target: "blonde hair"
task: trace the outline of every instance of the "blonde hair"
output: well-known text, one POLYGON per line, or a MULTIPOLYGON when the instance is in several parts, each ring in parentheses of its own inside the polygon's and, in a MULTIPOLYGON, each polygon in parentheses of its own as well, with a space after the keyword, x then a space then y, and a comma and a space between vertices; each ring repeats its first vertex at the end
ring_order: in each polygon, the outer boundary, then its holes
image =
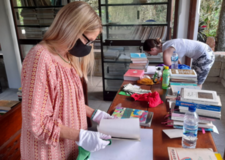
MULTIPOLYGON (((54 49, 59 49, 68 52, 74 46, 76 42, 83 33, 89 33, 97 30, 102 31, 102 26, 100 18, 88 3, 80 1, 76 1, 70 3, 66 5, 61 9, 60 9, 55 18, 49 29, 47 30, 41 43, 46 44, 51 53, 56 54, 54 49)), ((69 59, 72 63, 72 65, 78 73, 80 77, 84 77, 87 82, 87 77, 88 73, 93 73, 94 63, 94 59, 93 46, 92 44, 92 49, 89 55, 81 58, 76 57, 68 53, 69 59)))

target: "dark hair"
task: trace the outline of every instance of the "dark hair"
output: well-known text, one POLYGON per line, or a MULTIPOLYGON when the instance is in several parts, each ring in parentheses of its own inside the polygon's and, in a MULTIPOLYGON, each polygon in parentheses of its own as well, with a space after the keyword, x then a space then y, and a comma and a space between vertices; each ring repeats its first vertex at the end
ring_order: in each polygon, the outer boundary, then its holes
POLYGON ((156 38, 158 39, 149 39, 145 40, 144 44, 143 45, 143 50, 146 51, 151 51, 151 48, 157 47, 158 49, 159 47, 162 43, 160 38, 156 38))

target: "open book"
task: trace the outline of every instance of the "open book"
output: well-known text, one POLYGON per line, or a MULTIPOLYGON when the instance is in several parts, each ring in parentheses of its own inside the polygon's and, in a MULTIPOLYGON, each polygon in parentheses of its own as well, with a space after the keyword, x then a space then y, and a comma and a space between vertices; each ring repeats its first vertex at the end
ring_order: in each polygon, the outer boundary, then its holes
POLYGON ((100 132, 104 134, 110 135, 115 139, 120 139, 135 140, 139 140, 140 142, 140 123, 138 118, 132 119, 128 118, 130 119, 102 119, 98 127, 98 132, 100 132))

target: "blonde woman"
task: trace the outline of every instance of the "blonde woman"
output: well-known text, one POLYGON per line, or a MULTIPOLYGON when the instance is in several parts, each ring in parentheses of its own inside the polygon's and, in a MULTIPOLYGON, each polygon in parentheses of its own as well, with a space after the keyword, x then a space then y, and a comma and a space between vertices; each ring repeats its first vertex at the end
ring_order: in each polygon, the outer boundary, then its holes
POLYGON ((78 145, 86 150, 92 152, 105 148, 110 142, 103 140, 111 138, 109 135, 104 135, 100 133, 96 132, 87 131, 87 116, 91 118, 98 123, 105 118, 107 119, 112 118, 109 114, 99 110, 95 110, 85 105, 82 86, 79 78, 83 76, 87 81, 87 73, 93 69, 94 59, 91 42, 96 39, 102 29, 101 21, 93 9, 86 2, 72 2, 62 8, 58 13, 49 29, 45 34, 41 43, 32 48, 26 57, 23 63, 22 76, 23 99, 22 104, 22 117, 21 150, 21 159, 51 159, 55 160, 68 159, 75 159, 78 155, 78 145))

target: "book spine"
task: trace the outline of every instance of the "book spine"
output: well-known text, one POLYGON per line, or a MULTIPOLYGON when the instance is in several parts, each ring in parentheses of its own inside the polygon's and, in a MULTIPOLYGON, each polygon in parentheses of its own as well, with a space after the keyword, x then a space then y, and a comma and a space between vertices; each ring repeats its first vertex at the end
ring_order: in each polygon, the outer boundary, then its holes
POLYGON ((188 107, 191 106, 196 107, 198 109, 206 110, 220 112, 221 111, 221 107, 217 106, 208 105, 193 103, 187 102, 176 100, 176 106, 188 107))
MULTIPOLYGON (((205 115, 201 114, 198 113, 198 117, 199 116, 212 119, 216 120, 220 120, 222 118, 217 116, 218 117, 216 117, 209 114, 205 115)), ((174 113, 180 114, 184 114, 188 111, 186 110, 180 110, 178 107, 179 111, 174 111, 174 113)))
MULTIPOLYGON (((171 119, 177 121, 184 121, 184 117, 180 118, 182 117, 176 117, 172 116, 171 119)), ((199 118, 199 123, 210 123, 213 122, 205 119, 200 119, 200 116, 199 118)))
MULTIPOLYGON (((196 111, 198 115, 207 117, 212 118, 221 119, 221 114, 216 115, 214 114, 208 113, 204 113, 198 110, 196 110, 196 111)), ((185 113, 189 111, 187 110, 185 110, 179 109, 180 112, 185 113)))
MULTIPOLYGON (((184 113, 177 113, 173 112, 171 115, 172 119, 173 117, 179 119, 183 119, 185 115, 184 113)), ((199 120, 211 122, 211 121, 215 121, 216 120, 211 118, 199 116, 199 120)))
POLYGON ((194 84, 190 83, 179 83, 171 82, 170 85, 179 86, 197 86, 197 84, 196 84, 192 83, 194 84))
MULTIPOLYGON (((174 125, 173 127, 177 129, 183 129, 183 126, 174 125)), ((213 129, 209 128, 204 128, 205 131, 211 131, 212 133, 213 129)), ((202 131, 202 128, 198 128, 199 131, 202 131)))

